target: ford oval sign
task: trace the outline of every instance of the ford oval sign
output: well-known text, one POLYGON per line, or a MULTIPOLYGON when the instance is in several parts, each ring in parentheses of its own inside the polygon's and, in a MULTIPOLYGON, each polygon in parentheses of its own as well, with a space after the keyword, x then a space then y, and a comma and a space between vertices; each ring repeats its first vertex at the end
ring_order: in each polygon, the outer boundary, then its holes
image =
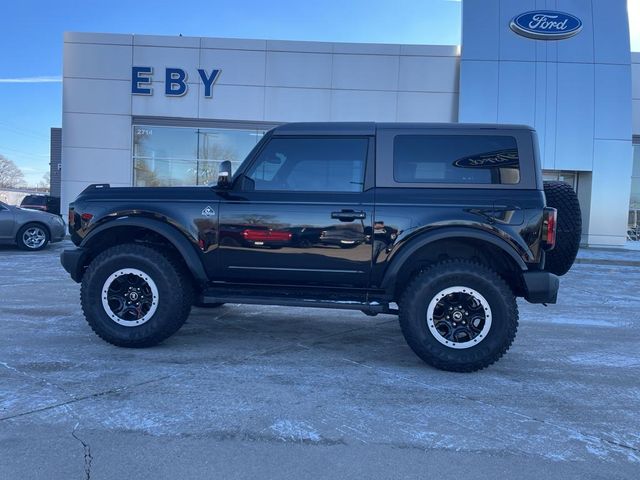
POLYGON ((531 11, 520 14, 513 18, 510 23, 510 28, 516 33, 527 38, 543 40, 559 40, 568 38, 573 36, 580 32, 582 28, 582 21, 578 18, 570 14, 556 11, 542 11, 531 11))

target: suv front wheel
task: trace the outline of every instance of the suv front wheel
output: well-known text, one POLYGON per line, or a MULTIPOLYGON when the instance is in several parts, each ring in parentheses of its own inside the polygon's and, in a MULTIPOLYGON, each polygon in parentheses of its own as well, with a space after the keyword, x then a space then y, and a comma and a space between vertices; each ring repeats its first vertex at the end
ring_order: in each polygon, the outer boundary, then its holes
POLYGON ((193 290, 185 268, 169 255, 149 246, 137 244, 124 244, 112 247, 99 254, 90 264, 82 280, 81 291, 81 305, 87 321, 96 334, 109 343, 124 347, 146 347, 154 345, 164 340, 179 330, 188 317, 193 300, 193 290))
POLYGON ((427 363, 442 370, 469 372, 482 369, 497 361, 509 348, 515 337, 518 321, 518 310, 514 294, 502 278, 489 268, 469 260, 449 260, 434 265, 415 276, 404 291, 400 303, 400 324, 407 343, 417 355, 427 363))

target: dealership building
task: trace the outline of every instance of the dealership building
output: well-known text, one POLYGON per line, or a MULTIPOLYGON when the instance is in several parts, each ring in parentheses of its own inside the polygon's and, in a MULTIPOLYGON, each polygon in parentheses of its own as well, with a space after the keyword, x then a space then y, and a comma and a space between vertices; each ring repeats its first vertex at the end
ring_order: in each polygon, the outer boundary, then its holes
POLYGON ((64 44, 61 195, 63 209, 90 183, 109 183, 113 186, 207 185, 216 175, 217 164, 226 159, 237 165, 270 127, 286 122, 301 121, 458 122, 527 124, 537 129, 545 179, 561 179, 574 185, 583 209, 583 243, 591 245, 623 245, 640 209, 640 53, 630 53, 626 0, 464 0, 461 46, 335 43, 86 33, 65 33, 64 44))

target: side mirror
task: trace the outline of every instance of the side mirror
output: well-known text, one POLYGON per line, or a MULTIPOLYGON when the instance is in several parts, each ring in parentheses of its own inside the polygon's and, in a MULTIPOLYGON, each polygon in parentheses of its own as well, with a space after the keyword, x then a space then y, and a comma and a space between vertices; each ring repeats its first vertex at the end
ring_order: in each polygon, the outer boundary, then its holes
POLYGON ((232 170, 231 162, 227 160, 220 162, 218 173, 218 179, 217 183, 218 187, 225 188, 229 187, 231 178, 231 168, 232 170))

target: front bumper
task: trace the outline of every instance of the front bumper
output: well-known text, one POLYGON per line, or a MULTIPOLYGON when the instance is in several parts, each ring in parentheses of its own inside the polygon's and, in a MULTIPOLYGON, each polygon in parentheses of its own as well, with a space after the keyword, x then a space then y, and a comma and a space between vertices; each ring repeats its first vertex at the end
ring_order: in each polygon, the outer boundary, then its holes
POLYGON ((557 296, 559 287, 559 277, 548 272, 542 271, 537 271, 533 272, 523 272, 523 279, 525 290, 524 298, 531 303, 546 303, 555 304, 557 300, 557 296))
POLYGON ((74 249, 69 249, 63 250, 60 256, 60 260, 63 267, 70 275, 73 280, 78 283, 81 281, 85 268, 85 261, 87 257, 87 251, 82 248, 76 248, 74 249))

